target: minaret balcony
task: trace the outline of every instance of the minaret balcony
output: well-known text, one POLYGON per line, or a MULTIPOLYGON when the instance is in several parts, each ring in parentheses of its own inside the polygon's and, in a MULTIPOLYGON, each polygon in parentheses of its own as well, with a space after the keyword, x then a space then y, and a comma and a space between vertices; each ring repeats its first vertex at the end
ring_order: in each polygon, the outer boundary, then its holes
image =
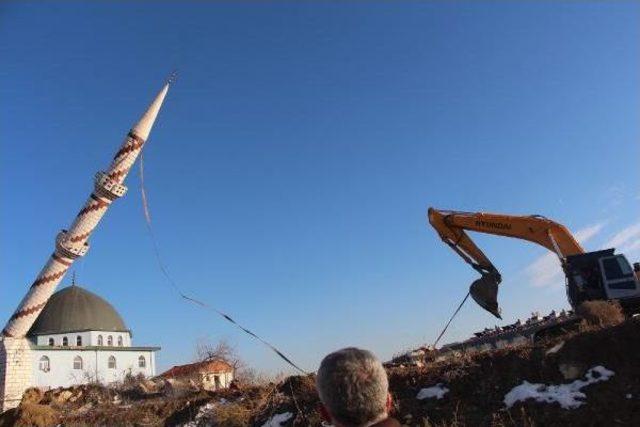
POLYGON ((67 258, 73 259, 84 256, 89 249, 90 246, 88 242, 85 242, 80 245, 75 245, 71 244, 67 238, 68 230, 63 230, 56 236, 56 252, 60 255, 67 258))
POLYGON ((95 176, 95 189, 99 196, 105 197, 111 200, 114 200, 121 197, 125 195, 127 191, 127 187, 126 186, 115 181, 109 177, 107 173, 103 172, 97 172, 95 176))

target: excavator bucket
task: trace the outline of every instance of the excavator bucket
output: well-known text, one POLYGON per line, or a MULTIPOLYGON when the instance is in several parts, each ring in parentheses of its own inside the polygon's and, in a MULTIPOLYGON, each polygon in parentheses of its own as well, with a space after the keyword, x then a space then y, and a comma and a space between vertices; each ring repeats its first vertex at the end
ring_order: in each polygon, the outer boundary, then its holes
POLYGON ((499 278, 492 274, 484 274, 483 276, 472 283, 470 287, 470 294, 475 301, 483 308, 501 320, 500 310, 497 299, 498 287, 500 280, 499 278))

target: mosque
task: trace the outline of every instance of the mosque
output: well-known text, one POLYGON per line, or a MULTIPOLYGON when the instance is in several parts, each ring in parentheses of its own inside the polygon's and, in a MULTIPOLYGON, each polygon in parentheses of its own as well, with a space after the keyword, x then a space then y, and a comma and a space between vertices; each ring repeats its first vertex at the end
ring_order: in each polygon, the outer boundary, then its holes
POLYGON ((74 283, 54 293, 47 302, 44 308, 27 334, 31 349, 32 359, 32 385, 45 389, 97 381, 104 384, 121 381, 128 375, 136 376, 141 374, 146 377, 155 376, 156 371, 155 354, 161 347, 141 347, 132 345, 132 334, 119 314, 109 302, 74 283))

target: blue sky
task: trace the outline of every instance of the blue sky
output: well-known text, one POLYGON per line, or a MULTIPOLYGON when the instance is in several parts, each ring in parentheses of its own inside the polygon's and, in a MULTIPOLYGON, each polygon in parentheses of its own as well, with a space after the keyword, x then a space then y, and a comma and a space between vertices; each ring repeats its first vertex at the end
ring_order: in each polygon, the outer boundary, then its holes
MULTIPOLYGON (((281 348, 306 369, 315 370, 323 354, 349 344, 369 348, 383 358, 413 346, 432 342, 476 275, 426 225, 426 207, 546 215, 567 225, 593 250, 613 242, 634 260, 640 259, 640 120, 640 3, 636 2, 289 2, 34 3, 3 2, 0 6, 0 82, 1 200, 0 315, 8 318, 51 252, 57 230, 67 227, 90 191, 93 173, 105 168, 126 133, 174 67, 180 71, 145 149, 145 178, 156 235, 171 273, 186 291, 222 309, 281 348)), ((90 253, 75 266, 80 284, 112 301, 134 333, 134 343, 160 345, 159 368, 190 361, 198 337, 228 338, 251 365, 266 372, 289 371, 273 354, 220 319, 177 299, 156 265, 142 212, 136 171, 128 177, 129 195, 114 204, 92 237, 90 253)), ((504 275, 500 298, 506 323, 529 313, 566 307, 562 276, 544 249, 519 241, 478 235, 477 240, 504 275)), ((444 339, 454 341, 495 323, 491 315, 468 302, 444 339)))

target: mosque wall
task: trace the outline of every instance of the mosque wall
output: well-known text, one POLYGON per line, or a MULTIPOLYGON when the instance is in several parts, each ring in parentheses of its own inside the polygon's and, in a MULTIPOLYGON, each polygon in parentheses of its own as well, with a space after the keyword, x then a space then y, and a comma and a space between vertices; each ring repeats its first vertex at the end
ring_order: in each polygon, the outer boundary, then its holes
POLYGON ((32 351, 33 386, 45 388, 66 387, 73 385, 97 381, 104 384, 122 381, 129 373, 134 376, 141 374, 149 378, 156 375, 155 349, 134 347, 126 350, 106 349, 84 349, 80 348, 58 349, 36 349, 32 351))

